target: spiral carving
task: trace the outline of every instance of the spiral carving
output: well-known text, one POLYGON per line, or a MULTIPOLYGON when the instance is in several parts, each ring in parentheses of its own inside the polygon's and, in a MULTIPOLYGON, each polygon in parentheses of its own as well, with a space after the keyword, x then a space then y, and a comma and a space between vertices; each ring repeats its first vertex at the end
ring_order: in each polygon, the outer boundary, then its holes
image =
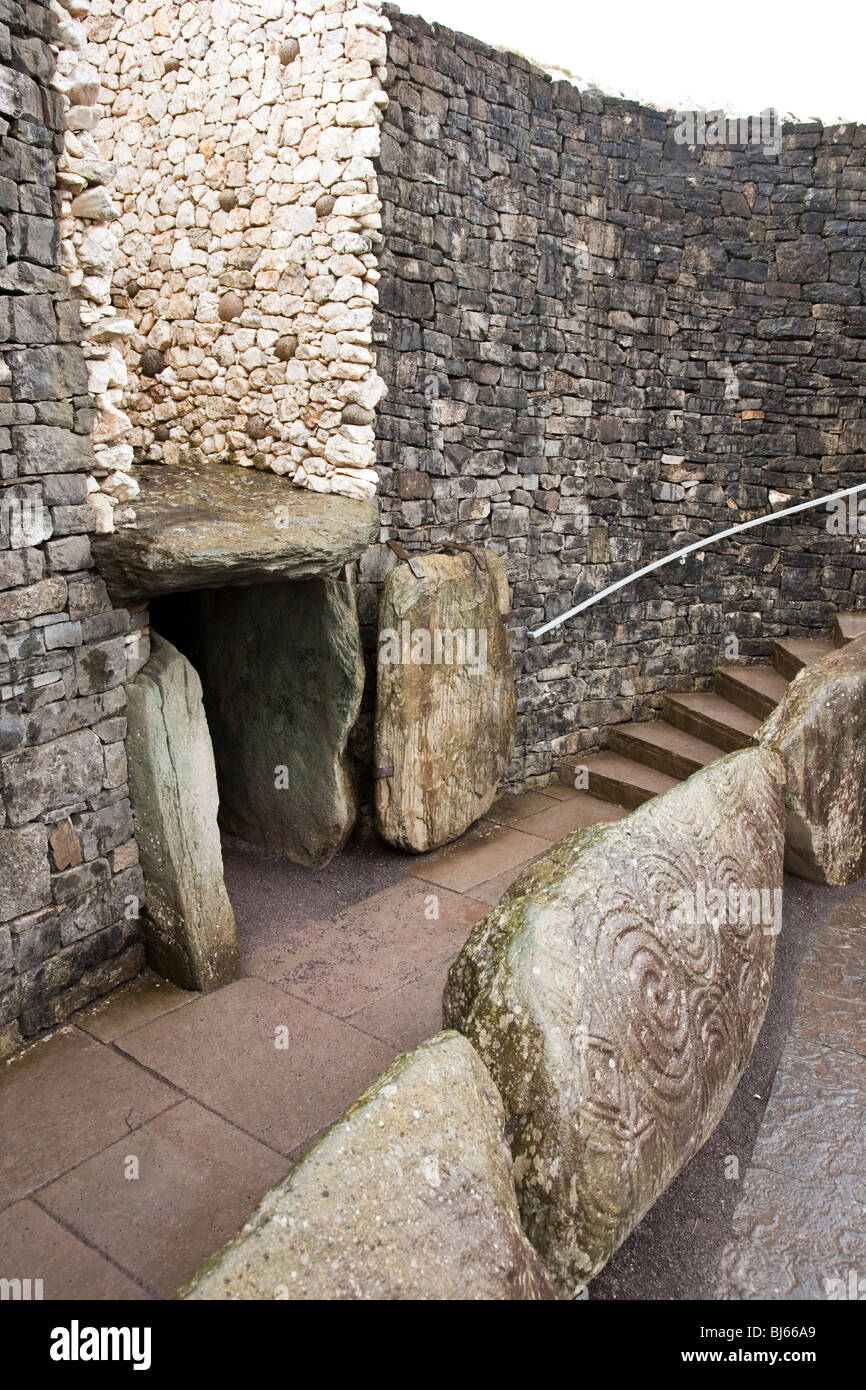
POLYGON ((781 890, 784 818, 779 760, 766 750, 749 749, 721 759, 621 821, 568 837, 533 865, 475 931, 453 967, 446 992, 446 1021, 467 1034, 493 1073, 505 1101, 524 1225, 564 1292, 597 1271, 716 1125, 751 1053, 769 996, 775 938, 772 906, 781 890))

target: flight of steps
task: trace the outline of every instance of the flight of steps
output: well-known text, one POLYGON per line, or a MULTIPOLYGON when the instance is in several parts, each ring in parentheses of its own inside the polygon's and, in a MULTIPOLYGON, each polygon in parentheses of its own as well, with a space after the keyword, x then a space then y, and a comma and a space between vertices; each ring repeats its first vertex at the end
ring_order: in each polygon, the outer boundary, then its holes
MULTIPOLYGON (((780 700, 788 684, 802 667, 859 636, 866 636, 866 614, 839 614, 835 620, 832 641, 789 639, 774 642, 771 665, 727 666, 716 673, 713 691, 669 695, 665 698, 661 719, 617 725, 608 729, 606 750, 596 755, 571 757, 563 763, 560 774, 565 785, 574 786, 576 771, 586 769, 585 787, 581 778, 578 784, 600 803, 607 803, 613 816, 622 814, 616 808, 633 809, 674 785, 725 753, 743 748, 780 700)), ((603 807, 598 807, 598 820, 603 818, 603 807)))

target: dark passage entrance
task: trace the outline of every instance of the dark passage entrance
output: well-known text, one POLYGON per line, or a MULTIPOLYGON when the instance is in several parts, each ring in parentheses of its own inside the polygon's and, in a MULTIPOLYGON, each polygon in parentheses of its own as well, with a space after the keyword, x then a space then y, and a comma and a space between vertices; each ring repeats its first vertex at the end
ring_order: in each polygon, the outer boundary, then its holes
POLYGON ((346 843, 356 817, 356 798, 346 745, 360 706, 363 672, 353 588, 337 579, 319 577, 283 583, 226 587, 177 593, 152 600, 151 627, 186 656, 199 674, 213 747, 220 795, 220 825, 225 832, 277 852, 298 863, 314 867, 325 865, 346 843))

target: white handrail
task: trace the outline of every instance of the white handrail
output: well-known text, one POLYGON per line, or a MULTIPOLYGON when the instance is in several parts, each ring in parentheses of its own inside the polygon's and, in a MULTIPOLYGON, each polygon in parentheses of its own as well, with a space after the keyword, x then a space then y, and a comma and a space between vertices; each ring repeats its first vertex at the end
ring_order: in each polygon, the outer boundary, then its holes
POLYGON ((696 551, 705 549, 709 545, 733 535, 763 524, 866 490, 865 483, 771 513, 742 523, 689 545, 649 564, 613 584, 530 633, 532 637, 537 638, 627 585, 673 561, 696 551))

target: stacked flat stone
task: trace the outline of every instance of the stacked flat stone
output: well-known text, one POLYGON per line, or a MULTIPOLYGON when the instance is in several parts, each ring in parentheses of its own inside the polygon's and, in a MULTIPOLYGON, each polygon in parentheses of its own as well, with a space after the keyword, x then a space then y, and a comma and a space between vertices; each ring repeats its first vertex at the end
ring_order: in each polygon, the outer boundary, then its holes
MULTIPOLYGON (((388 7, 388 100, 377 164, 385 241, 374 338, 388 391, 376 414, 383 531, 423 553, 450 539, 491 547, 504 557, 509 580, 518 716, 516 754, 507 778, 514 786, 550 781, 564 758, 597 749, 609 724, 651 716, 675 681, 708 683, 737 637, 740 658, 767 659, 773 638, 825 636, 835 611, 861 607, 866 593, 866 534, 828 534, 821 510, 754 532, 631 586, 538 641, 531 629, 659 556, 743 519, 861 482, 866 426, 862 416, 866 319, 866 127, 787 124, 778 155, 758 145, 689 147, 676 142, 677 115, 555 81, 529 61, 388 7)), ((373 659, 378 585, 395 557, 374 547, 361 562, 359 605, 373 659)))
POLYGON ((381 219, 373 160, 378 153, 388 24, 377 5, 347 0, 219 0, 209 5, 167 3, 163 0, 93 1, 105 33, 103 81, 110 94, 110 112, 97 131, 100 149, 118 168, 112 194, 121 206, 115 299, 136 328, 126 355, 131 380, 127 401, 137 458, 171 463, 214 460, 272 470, 303 487, 368 499, 375 491, 373 411, 383 393, 371 345, 381 219))
POLYGON ((143 962, 139 916, 143 887, 127 786, 125 684, 147 658, 146 613, 113 607, 93 567, 89 535, 100 525, 89 482, 97 475, 88 367, 75 293, 61 267, 60 208, 72 189, 57 186, 58 161, 69 171, 64 132, 70 106, 52 83, 58 51, 57 11, 40 0, 5 7, 0 25, 0 1056, 140 970, 143 962))
MULTIPOLYGON (((88 370, 88 385, 95 404, 91 433, 95 463, 87 483, 98 532, 113 532, 116 522, 134 520, 134 512, 128 505, 139 493, 132 471, 131 422, 121 406, 128 377, 119 345, 133 330, 132 322, 117 311, 111 298, 112 276, 119 242, 111 224, 121 211, 113 201, 111 188, 116 166, 105 158, 94 135, 106 110, 100 103, 101 43, 88 40, 87 20, 92 0, 53 0, 51 8, 58 21, 53 49, 57 57, 51 87, 63 97, 65 137, 56 180, 62 193, 60 231, 63 263, 77 296, 80 319, 85 330, 82 347, 88 370)), ((109 12, 108 2, 92 7, 96 36, 101 37, 100 19, 109 12)))

